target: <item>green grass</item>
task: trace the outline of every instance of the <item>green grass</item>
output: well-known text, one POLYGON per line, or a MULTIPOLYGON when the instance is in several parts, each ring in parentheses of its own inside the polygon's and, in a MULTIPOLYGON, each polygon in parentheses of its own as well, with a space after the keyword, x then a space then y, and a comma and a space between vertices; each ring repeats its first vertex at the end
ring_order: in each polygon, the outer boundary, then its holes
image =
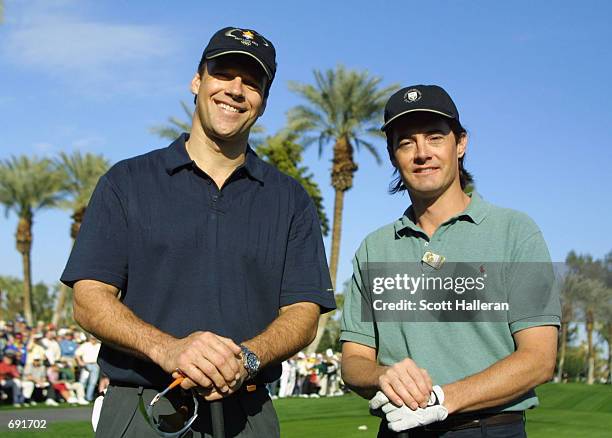
MULTIPOLYGON (((581 384, 566 384, 562 385, 548 384, 540 387, 537 391, 541 401, 541 406, 527 413, 527 430, 530 438, 608 437, 612 436, 612 387, 603 385, 588 386, 581 384)), ((359 437, 366 438, 375 437, 378 426, 378 419, 368 415, 366 401, 354 395, 349 395, 342 397, 323 399, 290 399, 278 400, 274 402, 281 424, 282 438, 300 438, 309 436, 339 438, 359 437), (357 428, 361 425, 366 425, 369 430, 360 432, 357 428)), ((88 437, 93 436, 89 422, 75 422, 71 423, 50 423, 46 431, 0 431, 0 436, 5 436, 61 438, 88 437)))

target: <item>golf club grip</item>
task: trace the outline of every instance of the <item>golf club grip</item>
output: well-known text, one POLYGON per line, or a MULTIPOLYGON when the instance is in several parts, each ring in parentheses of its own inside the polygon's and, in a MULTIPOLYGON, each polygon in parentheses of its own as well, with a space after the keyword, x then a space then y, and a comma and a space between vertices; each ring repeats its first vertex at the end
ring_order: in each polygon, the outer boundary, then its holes
POLYGON ((210 406, 211 420, 212 426, 213 438, 225 438, 223 406, 222 400, 211 401, 210 406))
POLYGON ((409 432, 407 431, 401 431, 403 432, 399 432, 396 434, 396 438, 409 438, 409 432))

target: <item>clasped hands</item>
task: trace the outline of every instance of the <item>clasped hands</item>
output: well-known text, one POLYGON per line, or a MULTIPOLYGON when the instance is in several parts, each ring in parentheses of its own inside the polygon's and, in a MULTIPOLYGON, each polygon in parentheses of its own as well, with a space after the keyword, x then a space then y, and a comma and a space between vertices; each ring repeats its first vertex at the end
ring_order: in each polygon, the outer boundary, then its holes
POLYGON ((387 368, 379 378, 379 386, 381 390, 370 400, 369 405, 371 414, 386 418, 390 430, 397 432, 445 420, 448 415, 448 411, 444 405, 444 392, 440 386, 434 386, 426 370, 417 366, 415 362, 410 359, 405 359, 387 368))
POLYGON ((242 385, 248 374, 242 363, 240 346, 229 339, 210 332, 195 332, 184 338, 174 339, 165 344, 158 364, 166 371, 172 374, 173 378, 185 377, 180 386, 184 389, 196 388, 197 393, 208 401, 214 401, 228 396, 236 392, 242 385))

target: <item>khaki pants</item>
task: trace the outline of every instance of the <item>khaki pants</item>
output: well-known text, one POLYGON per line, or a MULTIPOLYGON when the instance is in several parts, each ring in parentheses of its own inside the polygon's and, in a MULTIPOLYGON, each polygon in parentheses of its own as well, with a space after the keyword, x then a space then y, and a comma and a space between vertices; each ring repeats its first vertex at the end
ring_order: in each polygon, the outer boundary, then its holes
MULTIPOLYGON (((96 438, 117 438, 121 437, 132 438, 159 437, 148 424, 138 409, 139 395, 141 392, 146 405, 157 394, 157 390, 120 386, 110 384, 105 396, 96 433, 96 438)), ((280 437, 279 423, 274 408, 264 386, 253 392, 242 391, 223 400, 226 437, 252 438, 257 437, 275 438, 280 437)), ((179 397, 180 391, 174 390, 169 393, 167 398, 162 398, 155 406, 155 413, 170 421, 177 418, 177 423, 182 423, 183 419, 181 414, 177 411, 184 399, 179 397)), ((182 438, 212 438, 209 404, 201 401, 198 417, 190 431, 186 432, 182 438)), ((192 404, 191 399, 188 404, 192 404)))

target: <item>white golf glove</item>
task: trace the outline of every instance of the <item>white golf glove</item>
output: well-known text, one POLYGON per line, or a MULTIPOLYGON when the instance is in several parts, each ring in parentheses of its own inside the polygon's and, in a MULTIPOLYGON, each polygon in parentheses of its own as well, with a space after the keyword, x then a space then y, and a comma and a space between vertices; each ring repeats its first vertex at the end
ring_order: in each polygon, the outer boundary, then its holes
POLYGON ((419 408, 412 410, 408 407, 404 405, 398 407, 391 403, 384 393, 380 391, 370 400, 369 405, 372 414, 380 416, 377 411, 381 409, 388 423, 388 428, 393 431, 397 432, 418 427, 445 420, 448 415, 447 409, 442 405, 444 401, 444 393, 441 387, 439 385, 434 386, 426 408, 419 408))

